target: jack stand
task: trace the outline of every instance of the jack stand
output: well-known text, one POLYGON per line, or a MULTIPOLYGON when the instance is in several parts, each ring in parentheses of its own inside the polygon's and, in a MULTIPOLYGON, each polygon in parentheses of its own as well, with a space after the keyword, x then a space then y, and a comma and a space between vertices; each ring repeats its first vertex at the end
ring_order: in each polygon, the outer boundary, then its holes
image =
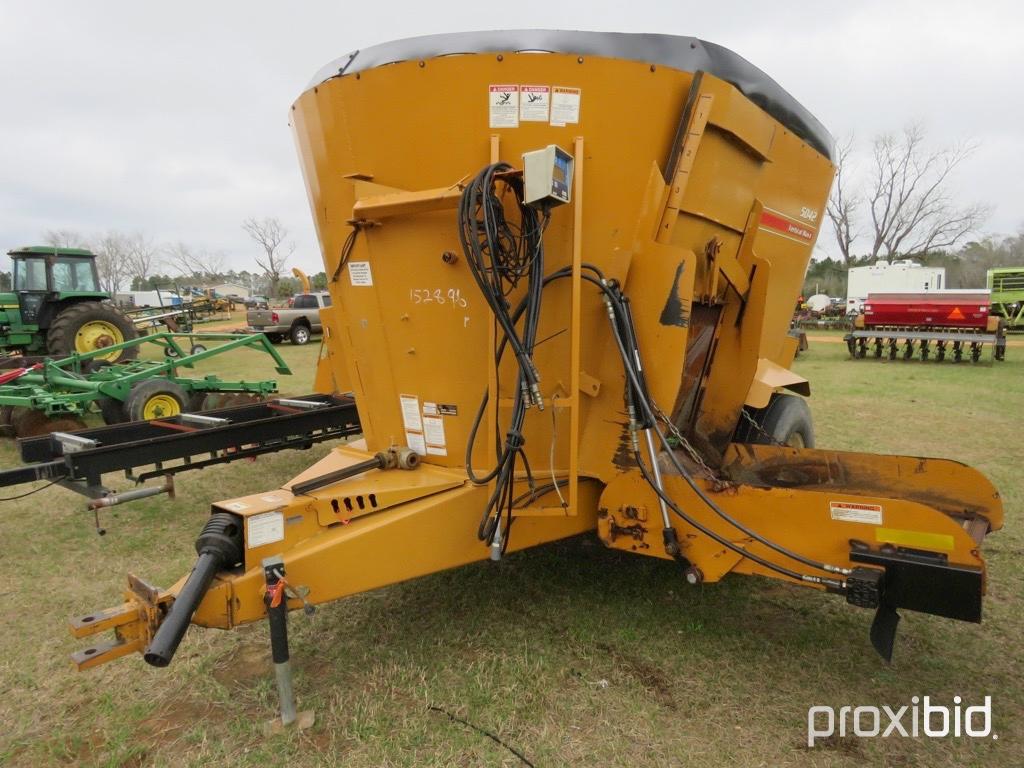
POLYGON ((315 716, 312 710, 296 713, 287 636, 287 600, 283 558, 279 555, 263 559, 262 563, 264 570, 267 591, 265 597, 270 628, 271 648, 280 703, 280 716, 266 723, 264 729, 264 734, 268 736, 280 733, 293 726, 301 731, 314 725, 315 716))

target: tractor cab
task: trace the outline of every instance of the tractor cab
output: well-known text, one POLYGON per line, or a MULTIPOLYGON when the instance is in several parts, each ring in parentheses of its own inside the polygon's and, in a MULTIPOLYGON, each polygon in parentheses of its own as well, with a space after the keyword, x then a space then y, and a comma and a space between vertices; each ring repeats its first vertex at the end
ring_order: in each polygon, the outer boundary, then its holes
POLYGON ((86 298, 102 300, 108 298, 100 289, 94 254, 83 249, 34 246, 8 252, 13 264, 13 285, 23 323, 45 325, 48 305, 70 298, 86 298))

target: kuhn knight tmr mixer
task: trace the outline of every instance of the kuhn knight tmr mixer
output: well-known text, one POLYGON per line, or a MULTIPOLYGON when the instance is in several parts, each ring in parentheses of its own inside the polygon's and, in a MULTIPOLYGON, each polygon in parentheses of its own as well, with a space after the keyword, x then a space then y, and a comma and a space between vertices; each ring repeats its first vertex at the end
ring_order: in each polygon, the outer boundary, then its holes
POLYGON ((611 548, 677 562, 681 581, 710 584, 732 573, 780 579, 876 612, 870 637, 888 659, 901 609, 978 622, 987 580, 979 545, 1004 519, 999 495, 985 476, 955 461, 816 449, 806 401, 810 384, 789 370, 798 341, 786 333, 833 177, 832 138, 814 117, 769 77, 732 52, 696 39, 656 35, 523 31, 455 34, 405 40, 356 51, 322 69, 290 111, 334 304, 325 320, 328 367, 338 389, 353 390, 365 439, 337 448, 283 487, 216 502, 198 539, 196 567, 169 589, 155 589, 132 577, 123 605, 73 620, 77 637, 113 628, 115 639, 74 655, 84 668, 139 650, 155 667, 169 664, 189 624, 227 629, 270 617, 277 661, 285 612, 589 531, 611 548))

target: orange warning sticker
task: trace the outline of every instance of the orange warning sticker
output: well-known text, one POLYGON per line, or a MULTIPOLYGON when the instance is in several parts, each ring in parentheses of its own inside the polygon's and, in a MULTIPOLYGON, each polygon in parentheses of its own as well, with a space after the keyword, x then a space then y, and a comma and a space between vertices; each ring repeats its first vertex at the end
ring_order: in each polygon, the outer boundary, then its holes
POLYGON ((883 521, 883 508, 879 505, 851 502, 829 501, 830 515, 833 520, 862 523, 876 525, 881 525, 883 521))

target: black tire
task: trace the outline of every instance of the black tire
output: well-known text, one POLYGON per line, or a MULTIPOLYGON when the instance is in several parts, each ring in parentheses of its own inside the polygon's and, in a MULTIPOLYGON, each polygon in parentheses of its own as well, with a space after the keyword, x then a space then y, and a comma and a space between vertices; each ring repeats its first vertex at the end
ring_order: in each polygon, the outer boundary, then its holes
POLYGON ((798 448, 815 448, 813 424, 809 407, 803 398, 793 395, 773 394, 769 404, 765 408, 748 412, 770 438, 753 427, 746 419, 742 418, 735 437, 736 442, 763 444, 770 444, 774 442, 798 448))
POLYGON ((165 418, 187 411, 189 398, 182 387, 174 381, 162 378, 155 378, 142 381, 134 385, 124 403, 124 411, 129 421, 139 421, 157 418, 165 418), (168 402, 166 407, 161 408, 159 404, 152 402, 160 398, 171 398, 177 402, 176 406, 168 402), (147 414, 147 405, 151 411, 147 414), (154 409, 161 412, 153 413, 154 409))
MULTIPOLYGON (((76 351, 76 338, 82 328, 91 322, 103 322, 115 327, 126 342, 138 338, 138 333, 132 321, 111 304, 103 302, 85 301, 67 306, 61 310, 49 327, 46 338, 48 353, 53 356, 65 357, 76 351)), ((138 346, 122 350, 109 362, 121 362, 138 358, 138 346)))
POLYGON ((204 345, 198 344, 194 344, 190 349, 189 354, 192 355, 207 351, 207 349, 204 345))
POLYGON ((114 425, 123 423, 129 420, 124 407, 124 403, 112 397, 102 397, 97 400, 97 404, 99 408, 104 423, 108 425, 114 425))
POLYGON ((204 391, 193 391, 188 397, 186 411, 191 413, 196 412, 200 412, 206 409, 207 397, 207 393, 204 391))
POLYGON ((284 340, 284 335, 279 333, 271 333, 266 335, 269 341, 273 344, 281 344, 284 340))
POLYGON ((303 345, 309 342, 311 335, 310 328, 304 324, 300 323, 296 323, 291 328, 289 335, 291 342, 296 345, 303 345))
POLYGON ((0 436, 5 437, 14 437, 15 435, 12 419, 13 406, 0 406, 0 436))

